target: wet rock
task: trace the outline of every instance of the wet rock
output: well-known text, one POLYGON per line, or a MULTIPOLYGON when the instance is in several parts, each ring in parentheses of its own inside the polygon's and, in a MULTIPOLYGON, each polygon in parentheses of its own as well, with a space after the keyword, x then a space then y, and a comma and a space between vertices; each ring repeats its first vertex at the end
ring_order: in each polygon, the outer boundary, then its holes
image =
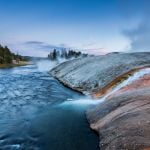
POLYGON ((87 117, 89 121, 91 128, 99 133, 100 138, 100 142, 99 145, 101 150, 121 150, 119 149, 126 150, 148 150, 150 147, 150 114, 149 116, 150 110, 150 75, 148 74, 147 74, 142 77, 123 87, 112 95, 107 98, 103 103, 87 111, 87 117))
MULTIPOLYGON (((86 112, 87 118, 89 122, 92 129, 99 133, 100 140, 99 145, 101 150, 146 150, 150 149, 150 85, 150 75, 146 75, 137 81, 135 81, 131 84, 124 87, 112 95, 106 100, 102 103, 91 109, 86 112)), ((149 67, 150 65, 150 53, 138 53, 122 54, 114 53, 109 55, 101 56, 96 56, 73 60, 64 63, 51 70, 50 73, 61 82, 75 90, 93 95, 93 94, 98 97, 105 93, 108 89, 121 80, 126 78, 126 76, 142 68, 149 67)))
POLYGON ((74 60, 66 62, 63 63, 54 68, 50 71, 50 74, 67 86, 78 91, 88 94, 94 94, 98 96, 98 97, 105 93, 108 88, 114 84, 114 80, 118 80, 125 74, 134 71, 139 68, 150 66, 150 53, 143 52, 141 53, 115 53, 107 55, 101 56, 96 56, 79 59, 74 60))
POLYGON ((108 97, 109 98, 113 97, 119 94, 120 93, 122 93, 126 91, 138 89, 149 87, 150 87, 150 74, 145 74, 145 75, 134 81, 132 81, 132 84, 128 84, 120 89, 120 90, 117 91, 108 97))
POLYGON ((101 104, 87 111, 87 117, 89 121, 91 128, 99 133, 100 138, 100 142, 99 145, 101 150, 137 150, 148 149, 150 146, 150 91, 150 84, 149 87, 132 88, 128 88, 128 90, 125 90, 114 95, 110 98, 101 104))

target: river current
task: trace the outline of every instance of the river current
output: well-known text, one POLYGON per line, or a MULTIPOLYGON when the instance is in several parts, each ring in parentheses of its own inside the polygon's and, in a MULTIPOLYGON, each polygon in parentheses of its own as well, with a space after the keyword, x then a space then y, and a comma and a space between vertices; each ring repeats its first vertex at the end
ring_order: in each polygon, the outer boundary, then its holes
POLYGON ((69 89, 65 87, 61 84, 55 79, 48 74, 49 66, 44 69, 40 69, 45 67, 42 63, 39 65, 30 65, 26 66, 7 69, 0 69, 0 150, 85 150, 98 150, 98 137, 90 128, 88 123, 86 119, 85 112, 88 106, 84 104, 84 99, 82 95, 69 89), (80 103, 77 102, 80 98, 80 103))

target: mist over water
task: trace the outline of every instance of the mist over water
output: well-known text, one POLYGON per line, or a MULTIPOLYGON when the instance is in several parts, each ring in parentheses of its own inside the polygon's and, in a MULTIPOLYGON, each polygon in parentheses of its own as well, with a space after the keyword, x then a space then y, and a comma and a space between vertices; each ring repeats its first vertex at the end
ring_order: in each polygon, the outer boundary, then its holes
POLYGON ((54 61, 47 59, 39 60, 34 62, 34 63, 37 67, 39 72, 40 71, 41 72, 48 71, 55 67, 61 63, 65 62, 69 60, 72 60, 70 59, 60 58, 56 58, 58 59, 54 61))
POLYGON ((50 70, 59 64, 57 61, 43 60, 39 61, 38 61, 35 63, 37 67, 40 72, 49 71, 50 70))

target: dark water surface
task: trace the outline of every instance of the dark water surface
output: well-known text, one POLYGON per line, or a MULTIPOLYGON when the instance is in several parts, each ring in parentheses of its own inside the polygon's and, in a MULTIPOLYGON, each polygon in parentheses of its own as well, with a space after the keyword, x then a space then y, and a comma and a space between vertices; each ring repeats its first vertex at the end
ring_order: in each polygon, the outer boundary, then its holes
POLYGON ((98 136, 92 131, 90 129, 88 124, 84 113, 87 106, 73 103, 67 99, 77 100, 83 96, 67 88, 62 85, 56 80, 48 74, 46 70, 41 70, 38 66, 34 65, 20 67, 8 69, 0 69, 0 150, 54 150, 98 150, 98 136))

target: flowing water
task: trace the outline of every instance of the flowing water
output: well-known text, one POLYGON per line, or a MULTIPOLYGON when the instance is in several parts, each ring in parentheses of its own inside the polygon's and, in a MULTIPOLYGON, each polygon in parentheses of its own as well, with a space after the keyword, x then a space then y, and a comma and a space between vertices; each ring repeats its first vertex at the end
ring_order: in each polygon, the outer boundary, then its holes
POLYGON ((105 100, 110 96, 114 94, 114 93, 118 91, 122 88, 132 83, 145 75, 150 74, 150 68, 143 68, 145 69, 141 69, 136 72, 131 76, 130 76, 125 80, 113 88, 112 91, 109 92, 98 101, 102 101, 101 102, 105 100))
POLYGON ((98 136, 94 132, 90 130, 89 125, 86 119, 85 110, 90 106, 101 102, 114 93, 123 87, 131 83, 146 74, 150 74, 150 68, 140 70, 126 80, 114 87, 112 91, 106 94, 102 99, 95 101, 85 98, 84 96, 65 87, 47 73, 47 71, 57 64, 56 62, 51 63, 48 61, 41 61, 37 63, 38 64, 21 67, 6 69, 0 69, 0 150, 84 150, 98 150, 98 136))
POLYGON ((32 65, 21 67, 6 69, 0 69, 0 150, 84 150, 98 150, 98 136, 92 131, 90 129, 85 116, 85 110, 88 106, 83 96, 65 87, 47 73, 48 69, 53 66, 47 66, 48 63, 40 62, 36 65, 32 65))

